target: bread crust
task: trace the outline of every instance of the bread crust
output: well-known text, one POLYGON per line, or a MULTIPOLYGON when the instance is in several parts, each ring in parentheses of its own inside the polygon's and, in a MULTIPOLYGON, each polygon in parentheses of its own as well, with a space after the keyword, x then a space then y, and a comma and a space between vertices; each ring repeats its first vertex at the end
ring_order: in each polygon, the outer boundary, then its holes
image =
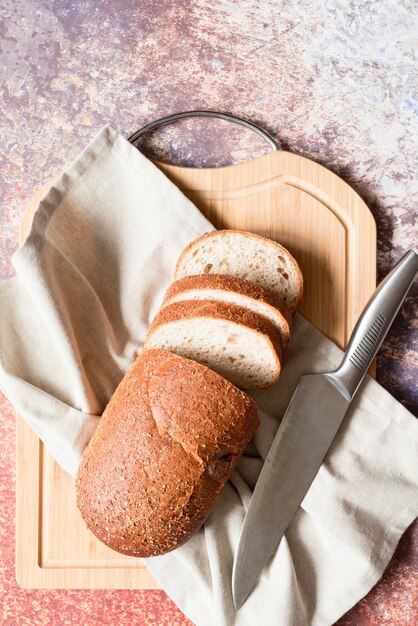
POLYGON ((83 455, 76 479, 77 505, 89 529, 104 543, 116 551, 132 556, 145 557, 160 555, 172 550, 188 540, 204 522, 220 491, 232 472, 237 461, 260 424, 255 402, 239 389, 205 366, 168 352, 150 349, 140 354, 115 391, 83 455))
POLYGON ((273 308, 281 315, 286 329, 285 336, 282 335, 282 341, 283 353, 287 349, 290 339, 292 316, 291 311, 281 296, 270 290, 265 289, 255 282, 232 276, 219 274, 202 274, 200 275, 192 275, 181 278, 171 284, 166 293, 163 301, 162 308, 170 304, 173 299, 181 293, 198 289, 219 290, 236 293, 240 295, 260 301, 266 305, 273 308))
POLYGON ((296 260, 286 248, 272 240, 257 234, 251 232, 232 229, 225 229, 206 233, 196 239, 186 246, 180 255, 175 268, 174 276, 175 280, 179 279, 178 273, 185 257, 196 245, 210 238, 233 234, 237 234, 256 239, 265 243, 269 243, 279 251, 287 256, 292 264, 297 275, 300 288, 297 301, 292 309, 292 314, 294 314, 303 294, 303 275, 296 260))

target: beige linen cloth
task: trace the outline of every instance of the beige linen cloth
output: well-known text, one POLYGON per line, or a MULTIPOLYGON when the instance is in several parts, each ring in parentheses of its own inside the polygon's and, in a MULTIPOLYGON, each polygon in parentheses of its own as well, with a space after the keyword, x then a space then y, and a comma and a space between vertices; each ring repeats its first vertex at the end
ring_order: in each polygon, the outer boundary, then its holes
MULTIPOLYGON (((74 476, 82 453, 112 392, 138 351, 172 276, 177 256, 187 243, 213 227, 183 195, 150 161, 107 125, 71 165, 38 206, 29 235, 12 259, 18 276, 0 286, 0 386, 65 470, 74 476)), ((186 615, 198 626, 323 626, 332 624, 371 589, 382 574, 404 530, 418 514, 418 422, 370 377, 364 382, 320 470, 279 547, 246 603, 236 615, 233 609, 231 590, 232 562, 243 520, 259 471, 296 384, 303 373, 325 371, 338 365, 342 351, 300 316, 296 316, 291 350, 287 355, 279 383, 269 390, 253 394, 263 415, 261 426, 203 528, 186 544, 168 555, 147 560, 148 568, 186 615)))

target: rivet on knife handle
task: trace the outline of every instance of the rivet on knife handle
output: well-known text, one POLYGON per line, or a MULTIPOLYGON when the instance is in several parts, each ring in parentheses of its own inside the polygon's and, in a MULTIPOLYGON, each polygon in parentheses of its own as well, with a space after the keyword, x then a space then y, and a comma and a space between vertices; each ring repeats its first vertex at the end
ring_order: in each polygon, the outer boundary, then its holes
POLYGON ((331 376, 344 387, 350 398, 352 398, 376 355, 405 297, 418 270, 418 255, 412 250, 405 254, 380 284, 366 306, 353 331, 342 362, 340 366, 331 376))

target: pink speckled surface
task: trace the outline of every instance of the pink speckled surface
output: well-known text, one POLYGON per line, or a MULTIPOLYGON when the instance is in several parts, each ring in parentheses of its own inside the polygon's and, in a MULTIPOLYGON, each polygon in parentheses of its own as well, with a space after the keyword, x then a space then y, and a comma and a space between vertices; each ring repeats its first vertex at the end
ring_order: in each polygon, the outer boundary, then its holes
MULTIPOLYGON (((362 3, 348 0, 288 0, 278 3, 273 0, 194 0, 72 2, 64 0, 3 0, 0 10, 1 67, 0 279, 14 275, 10 259, 16 247, 20 219, 31 192, 71 160, 106 121, 126 136, 141 125, 163 115, 185 109, 200 108, 219 109, 246 116, 269 130, 286 148, 325 164, 355 187, 370 206, 378 224, 378 272, 380 278, 403 252, 418 242, 418 129, 418 6, 415 0, 385 0, 362 3)), ((1 400, 0 526, 1 540, 0 573, 1 623, 6 625, 65 624, 140 624, 146 626, 190 624, 162 591, 26 591, 18 588, 14 575, 15 417, 6 399, 1 400)), ((371 593, 337 623, 341 626, 411 626, 418 623, 418 526, 416 522, 405 534, 386 573, 371 593)), ((249 133, 218 122, 193 121, 165 129, 142 144, 147 154, 187 165, 223 165, 262 154, 266 147, 249 133)), ((418 347, 415 285, 378 358, 378 380, 414 413, 418 407, 418 347)))

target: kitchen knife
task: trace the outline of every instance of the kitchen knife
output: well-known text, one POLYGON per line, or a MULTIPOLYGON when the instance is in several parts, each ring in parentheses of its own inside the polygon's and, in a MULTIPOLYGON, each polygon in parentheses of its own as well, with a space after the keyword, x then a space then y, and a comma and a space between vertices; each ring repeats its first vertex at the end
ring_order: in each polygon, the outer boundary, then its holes
POLYGON ((296 512, 315 477, 349 407, 350 403, 385 337, 405 297, 418 270, 418 255, 413 251, 408 251, 380 284, 366 306, 354 329, 339 369, 330 373, 306 375, 301 378, 292 397, 264 464, 251 499, 241 532, 233 567, 232 582, 233 601, 236 611, 240 608, 255 584, 259 575, 276 550, 286 529, 296 512))

